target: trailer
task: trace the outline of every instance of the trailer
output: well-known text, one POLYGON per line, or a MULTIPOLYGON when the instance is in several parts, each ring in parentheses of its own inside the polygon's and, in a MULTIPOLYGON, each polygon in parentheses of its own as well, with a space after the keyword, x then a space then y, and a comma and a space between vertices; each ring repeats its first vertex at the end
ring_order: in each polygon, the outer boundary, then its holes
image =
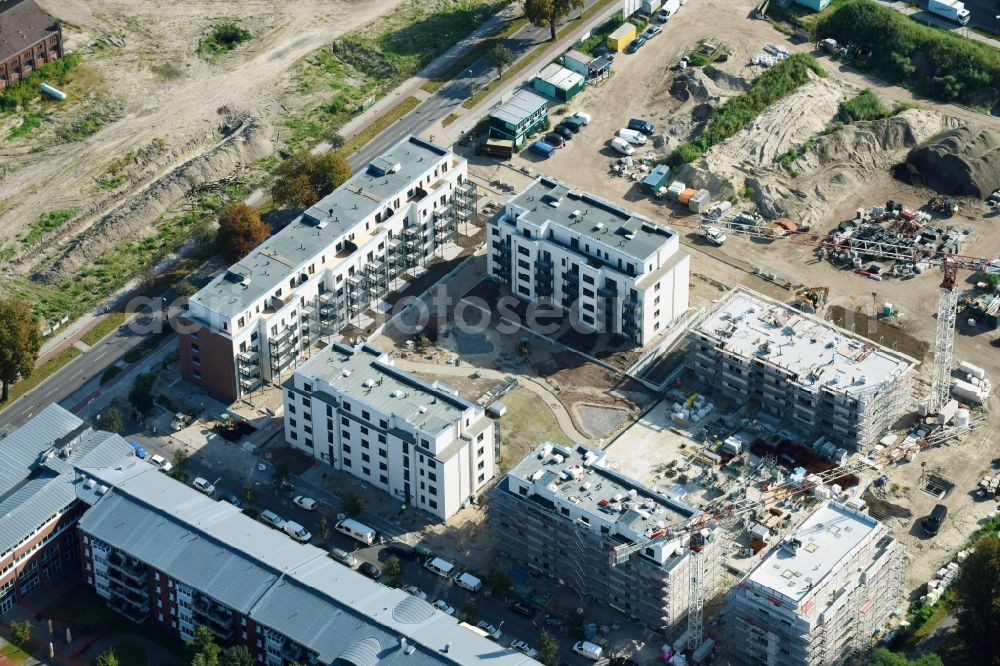
POLYGON ((670 176, 670 169, 668 165, 664 164, 659 164, 645 177, 641 184, 641 188, 643 192, 651 196, 656 196, 665 185, 670 176))
POLYGON ((962 25, 968 24, 970 19, 970 12, 965 8, 964 3, 959 0, 928 0, 928 12, 937 16, 962 25))

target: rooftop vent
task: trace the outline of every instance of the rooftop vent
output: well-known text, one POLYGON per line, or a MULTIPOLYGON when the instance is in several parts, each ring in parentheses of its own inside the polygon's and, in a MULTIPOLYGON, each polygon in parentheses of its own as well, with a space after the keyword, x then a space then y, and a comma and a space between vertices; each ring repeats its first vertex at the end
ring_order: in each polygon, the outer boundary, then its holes
POLYGON ((104 495, 109 489, 110 488, 106 485, 101 484, 97 489, 97 493, 100 495, 104 495))
POLYGON ((426 406, 422 406, 418 407, 418 412, 422 414, 423 414, 427 413, 428 409, 426 406))
POLYGON ((365 380, 364 385, 367 389, 372 389, 376 384, 375 380, 373 379, 369 379, 365 380))
POLYGON ((94 479, 87 478, 83 484, 84 488, 88 489, 89 490, 93 489, 96 485, 96 483, 94 479))
POLYGON ((343 369, 342 372, 342 376, 345 377, 350 377, 352 373, 352 370, 348 369, 343 369))
POLYGON ((599 222, 594 226, 594 230, 597 231, 604 229, 604 223, 599 222))

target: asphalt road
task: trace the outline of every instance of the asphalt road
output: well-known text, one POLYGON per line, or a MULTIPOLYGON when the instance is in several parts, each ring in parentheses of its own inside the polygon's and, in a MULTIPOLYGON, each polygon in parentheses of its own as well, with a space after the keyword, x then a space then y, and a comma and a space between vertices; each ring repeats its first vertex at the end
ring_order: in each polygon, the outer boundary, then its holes
MULTIPOLYGON (((984 29, 994 33, 995 38, 1000 39, 1000 3, 996 0, 963 0, 965 7, 970 13, 970 21, 969 26, 984 29)), ((939 19, 940 25, 958 28, 957 24, 951 23, 942 17, 927 13, 928 0, 919 0, 919 4, 923 14, 939 19)))
MULTIPOLYGON (((480 58, 465 72, 443 87, 367 145, 348 159, 353 171, 364 165, 409 134, 417 134, 433 124, 438 122, 470 96, 470 86, 478 90, 497 77, 495 68, 484 58, 480 58)), ((548 28, 541 28, 528 24, 508 39, 506 44, 518 59, 537 46, 549 40, 550 32, 548 28)), ((562 26, 579 17, 581 12, 593 4, 597 0, 585 0, 584 7, 579 11, 575 11, 560 22, 562 26)), ((531 71, 524 71, 526 76, 531 71)))

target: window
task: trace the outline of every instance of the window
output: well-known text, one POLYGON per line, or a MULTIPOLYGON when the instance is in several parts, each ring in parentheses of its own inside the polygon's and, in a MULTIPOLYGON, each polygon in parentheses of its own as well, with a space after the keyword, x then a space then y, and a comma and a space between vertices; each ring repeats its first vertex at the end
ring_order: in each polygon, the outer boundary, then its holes
POLYGON ((362 468, 362 473, 367 476, 371 476, 371 473, 369 468, 365 467, 362 468))
POLYGON ((483 473, 484 474, 479 474, 478 479, 477 478, 478 483, 483 483, 485 480, 485 474, 483 473))
POLYGON ((362 418, 367 421, 371 420, 369 411, 362 411, 362 418))
POLYGON ((352 450, 349 444, 344 444, 342 447, 344 453, 349 454, 353 451, 352 450))
POLYGON ((351 404, 346 401, 344 401, 342 405, 344 410, 348 412, 351 412, 351 404))
POLYGON ((428 480, 436 482, 436 473, 432 472, 428 472, 427 474, 428 480))
POLYGON ((581 277, 585 283, 593 285, 595 282, 594 278, 591 276, 585 274, 581 277))
POLYGON ((435 486, 429 486, 428 488, 428 492, 432 495, 437 495, 437 490, 435 486))
POLYGON ((481 457, 484 455, 485 447, 479 447, 479 449, 477 451, 477 457, 481 457))
POLYGON ((303 390, 308 393, 312 391, 312 384, 307 382, 303 384, 303 390))
POLYGON ((296 408, 294 404, 289 404, 288 407, 288 412, 292 414, 296 414, 296 408))
POLYGON ((530 265, 527 261, 520 259, 518 259, 518 267, 521 268, 526 269, 530 269, 530 265))
POLYGON ((295 431, 291 431, 293 432, 290 432, 290 438, 293 440, 297 440, 297 434, 295 431))
POLYGON ((520 254, 524 256, 529 256, 529 250, 523 246, 519 246, 518 249, 518 254, 520 254))
POLYGON ((379 442, 383 444, 387 443, 386 435, 382 434, 378 434, 377 438, 379 442))
POLYGON ((427 502, 430 508, 435 509, 437 509, 437 503, 435 500, 431 500, 427 502))
POLYGON ((387 450, 385 449, 380 449, 379 448, 378 453, 380 457, 387 458, 387 450))
POLYGON ((388 421, 386 420, 380 420, 379 425, 380 428, 384 429, 388 429, 388 421))
POLYGON ((199 370, 195 369, 192 373, 194 378, 197 379, 202 379, 202 374, 199 370))
POLYGON ((387 471, 387 463, 383 462, 379 462, 379 469, 382 471, 387 471))
POLYGON ((350 427, 350 420, 346 417, 342 417, 341 420, 341 424, 346 427, 350 427))
POLYGON ((351 467, 352 463, 350 459, 346 458, 344 459, 343 460, 343 466, 346 467, 351 467))
POLYGON ((313 448, 313 442, 311 438, 305 438, 305 446, 309 448, 313 448))
POLYGON ((478 471, 479 470, 483 470, 485 465, 484 461, 480 461, 477 466, 478 471))
POLYGON ((295 419, 289 419, 289 425, 292 429, 293 428, 297 427, 297 423, 295 419))
POLYGON ((361 458, 362 462, 368 463, 370 462, 370 458, 369 454, 365 453, 362 453, 361 458))
POLYGON ((192 353, 198 353, 200 350, 199 346, 195 344, 190 344, 190 349, 192 353))
POLYGON ((369 433, 369 429, 364 426, 360 426, 360 431, 362 435, 368 435, 369 433))
POLYGON ((380 475, 379 479, 382 484, 388 485, 388 480, 387 475, 380 475))
POLYGON ((530 288, 524 285, 520 285, 518 288, 518 292, 523 295, 528 296, 530 296, 530 288))

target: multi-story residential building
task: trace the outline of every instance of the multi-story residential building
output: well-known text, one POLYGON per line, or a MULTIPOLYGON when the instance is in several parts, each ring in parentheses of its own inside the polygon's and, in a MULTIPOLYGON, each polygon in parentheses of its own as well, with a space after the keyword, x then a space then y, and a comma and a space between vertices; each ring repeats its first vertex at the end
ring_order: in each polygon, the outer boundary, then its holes
POLYGON ((475 185, 466 178, 466 161, 448 150, 411 135, 388 150, 189 299, 188 309, 181 321, 188 329, 179 334, 182 376, 220 399, 231 401, 267 382, 279 383, 321 338, 328 338, 350 322, 361 323, 366 310, 374 308, 402 276, 420 269, 475 211, 475 185))
POLYGON ((80 485, 101 483, 104 490, 79 523, 85 578, 111 607, 132 621, 146 620, 188 641, 198 625, 207 627, 222 645, 244 645, 256 663, 278 666, 291 663, 331 666, 458 665, 537 666, 537 662, 476 634, 423 600, 377 583, 329 558, 324 550, 298 542, 252 519, 228 503, 218 502, 164 475, 143 461, 136 460, 130 466, 101 470, 80 485))
POLYGON ((284 422, 286 441, 314 458, 353 475, 416 508, 446 520, 478 494, 494 477, 496 453, 499 447, 498 429, 482 408, 459 397, 455 391, 439 384, 428 384, 394 367, 392 357, 366 343, 353 348, 336 342, 309 358, 284 385, 284 422))
POLYGON ((826 503, 815 511, 759 563, 738 585, 730 602, 731 649, 745 663, 772 666, 833 666, 846 663, 870 648, 891 615, 902 601, 902 579, 905 557, 904 548, 890 534, 888 528, 864 513, 835 503, 826 503))
POLYGON ((48 582, 53 581, 78 567, 79 552, 76 523, 90 504, 79 492, 78 475, 92 468, 108 466, 133 457, 133 448, 119 436, 93 430, 77 417, 57 405, 50 405, 22 426, 0 440, 0 614, 7 613, 14 604, 48 582))
MULTIPOLYGON (((687 613, 690 604, 692 555, 688 537, 661 537, 669 527, 688 521, 697 514, 697 510, 645 486, 611 468, 602 451, 581 446, 567 447, 545 442, 495 485, 488 504, 490 533, 499 556, 573 587, 582 596, 591 597, 616 609, 655 630, 673 632, 687 613), (617 547, 648 541, 647 546, 627 557, 610 557, 617 547)), ((711 592, 718 584, 718 550, 713 531, 703 530, 705 549, 701 554, 706 592, 711 592)))
POLYGON ((61 24, 51 18, 32 0, 1 0, 0 5, 0 91, 25 79, 45 64, 52 62, 63 56, 61 24))
POLYGON ((673 231, 590 194, 572 191, 555 178, 540 177, 508 203, 503 213, 490 221, 487 239, 488 275, 509 287, 514 296, 526 301, 545 301, 569 313, 572 320, 591 330, 621 335, 640 346, 666 330, 688 310, 689 255, 679 250, 679 237, 673 231))
POLYGON ((785 420, 785 427, 806 436, 821 436, 838 447, 866 452, 906 409, 915 380, 918 361, 755 292, 739 288, 718 301, 691 330, 691 367, 699 379, 737 401, 754 400, 763 412, 785 420))

